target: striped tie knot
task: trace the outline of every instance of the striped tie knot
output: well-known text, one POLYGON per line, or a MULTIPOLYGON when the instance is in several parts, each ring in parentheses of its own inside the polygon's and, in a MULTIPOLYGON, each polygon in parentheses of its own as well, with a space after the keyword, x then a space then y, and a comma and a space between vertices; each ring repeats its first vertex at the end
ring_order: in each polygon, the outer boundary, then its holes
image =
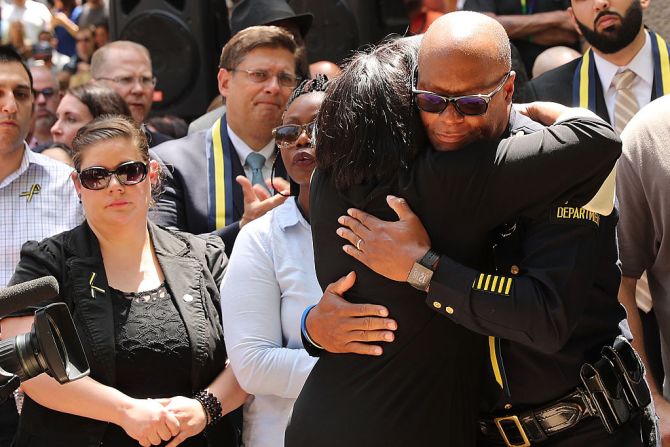
POLYGON ((617 91, 624 89, 629 89, 634 81, 636 76, 634 72, 629 69, 620 72, 615 75, 612 82, 614 86, 617 91))

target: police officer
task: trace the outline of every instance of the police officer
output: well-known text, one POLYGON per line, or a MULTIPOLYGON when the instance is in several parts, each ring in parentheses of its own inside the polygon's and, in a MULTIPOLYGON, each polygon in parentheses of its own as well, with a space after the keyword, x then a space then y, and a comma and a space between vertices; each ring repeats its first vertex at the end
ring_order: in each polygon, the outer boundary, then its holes
MULTIPOLYGON (((432 252, 425 228, 403 200, 391 197, 388 201, 400 219, 396 222, 385 222, 355 209, 342 219, 339 234, 349 242, 344 251, 378 273, 427 291, 426 303, 443 316, 474 331, 489 336, 491 390, 488 401, 482 403, 480 445, 566 445, 641 446, 639 423, 633 403, 628 404, 618 372, 613 367, 615 360, 603 360, 600 351, 619 335, 618 323, 626 317, 616 298, 620 278, 615 241, 616 212, 612 209, 613 191, 600 191, 609 207, 592 203, 588 210, 569 203, 558 203, 534 217, 517 220, 493 233, 491 270, 477 270, 458 263, 443 254, 432 252)), ((359 342, 390 341, 395 324, 382 306, 348 305, 339 298, 353 283, 351 275, 328 287, 321 302, 307 313, 302 330, 307 340, 332 351, 380 355, 382 347, 359 342)), ((453 95, 466 94, 458 89, 460 71, 475 70, 476 58, 446 59, 443 49, 461 29, 464 17, 446 17, 423 38, 420 61, 421 83, 453 95)), ((500 136, 481 131, 505 127, 510 116, 497 110, 480 117, 462 116, 449 103, 443 113, 420 112, 432 144, 442 150, 457 150, 474 139, 500 136), (457 132, 467 126, 469 133, 457 132)), ((636 385, 644 384, 635 356, 620 340, 616 346, 626 355, 636 385)), ((524 122, 523 132, 538 130, 532 123, 524 122)), ((546 118, 540 108, 529 111, 537 118, 546 118)), ((512 123, 511 133, 518 131, 519 123, 512 123)), ((646 404, 643 388, 639 405, 646 404)), ((511 186, 510 194, 524 194, 511 186)))

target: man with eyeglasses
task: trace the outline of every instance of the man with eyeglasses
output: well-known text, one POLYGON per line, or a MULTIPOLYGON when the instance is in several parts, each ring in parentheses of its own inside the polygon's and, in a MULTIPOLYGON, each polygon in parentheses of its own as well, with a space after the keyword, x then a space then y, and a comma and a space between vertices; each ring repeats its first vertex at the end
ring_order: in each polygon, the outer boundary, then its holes
MULTIPOLYGON (((613 190, 602 191, 584 208, 571 203, 557 203, 533 217, 519 218, 491 233, 491 254, 480 261, 477 269, 458 262, 447 255, 431 250, 430 236, 404 200, 393 197, 387 199, 400 220, 388 223, 356 209, 339 219, 345 252, 377 273, 426 292, 425 304, 439 315, 482 335, 488 336, 490 363, 487 374, 490 391, 482 407, 477 446, 581 445, 614 446, 641 446, 639 410, 626 405, 620 380, 610 380, 614 372, 601 357, 600 351, 621 333, 618 323, 626 317, 616 298, 620 277, 615 236, 617 213, 613 208, 613 190), (598 363, 604 384, 584 365, 598 363), (607 405, 612 404, 620 419, 612 424, 607 405), (593 387, 591 395, 584 391, 586 382, 593 387), (600 417, 612 425, 606 428, 600 417), (601 397, 612 390, 607 400, 601 397)), ((462 12, 445 15, 433 24, 423 39, 413 86, 414 97, 430 142, 437 151, 477 150, 465 145, 516 134, 524 120, 511 108, 514 78, 508 62, 502 55, 509 52, 505 31, 495 21, 479 14, 462 12)), ((349 304, 339 298, 354 284, 349 276, 328 287, 320 303, 306 313, 302 329, 307 350, 317 354, 319 346, 330 351, 382 355, 378 342, 391 341, 397 323, 384 317, 389 311, 378 306, 349 304)), ((528 109, 535 117, 555 116, 551 105, 528 109)), ((509 182, 510 201, 517 194, 526 194, 509 182)), ((524 122, 524 133, 538 131, 537 124, 524 122)), ((436 185, 435 205, 439 206, 439 185, 436 185)), ((646 388, 638 368, 639 387, 646 388)), ((648 388, 639 392, 650 400, 648 388)), ((640 367, 639 359, 633 358, 634 369, 640 367)), ((514 157, 513 147, 505 156, 514 157)), ((546 172, 548 182, 554 173, 546 172)))
POLYGON ((56 110, 60 102, 61 96, 59 89, 58 81, 52 71, 44 64, 40 65, 34 64, 29 67, 33 78, 35 101, 35 107, 33 123, 28 141, 31 148, 39 151, 40 147, 51 143, 52 139, 50 130, 56 120, 56 110))
POLYGON ((298 82, 297 70, 300 53, 293 36, 284 29, 273 26, 257 26, 248 28, 236 34, 223 48, 217 80, 220 93, 226 98, 227 112, 210 128, 164 144, 154 150, 166 166, 164 188, 153 215, 153 220, 159 224, 199 234, 214 232, 223 238, 229 255, 236 237, 242 226, 283 202, 286 197, 273 193, 267 185, 275 165, 275 174, 280 177, 286 176, 271 130, 279 124, 288 98, 298 82))
MULTIPOLYGON (((33 89, 38 84, 33 84, 33 77, 16 52, 3 45, 0 49, 0 229, 0 288, 5 288, 19 260, 21 246, 29 240, 39 240, 70 229, 81 223, 83 217, 74 186, 70 179, 72 169, 68 166, 30 150, 25 140, 30 129, 36 101, 44 101, 43 89, 38 94, 42 98, 36 98, 33 89)), ((18 419, 15 402, 11 399, 7 403, 0 405, 0 447, 9 447, 15 432, 18 419)))
MULTIPOLYGON (((133 42, 119 40, 104 46, 94 52, 91 61, 91 75, 94 81, 101 83, 113 89, 123 97, 130 109, 133 119, 139 123, 144 123, 148 116, 152 106, 154 90, 157 81, 153 73, 150 53, 143 45, 133 42)), ((149 135, 150 148, 156 146, 171 139, 166 135, 146 129, 149 135)))

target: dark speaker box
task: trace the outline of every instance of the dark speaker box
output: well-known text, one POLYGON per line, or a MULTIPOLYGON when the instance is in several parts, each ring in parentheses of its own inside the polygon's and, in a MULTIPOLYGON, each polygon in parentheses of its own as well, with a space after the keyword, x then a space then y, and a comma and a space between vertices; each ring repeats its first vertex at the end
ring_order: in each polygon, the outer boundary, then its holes
POLYGON ((158 79, 152 115, 175 115, 190 120, 204 113, 211 100, 218 94, 216 77, 221 49, 230 37, 227 7, 225 0, 112 0, 110 4, 110 35, 113 40, 130 40, 144 45, 151 54, 154 74, 158 79))

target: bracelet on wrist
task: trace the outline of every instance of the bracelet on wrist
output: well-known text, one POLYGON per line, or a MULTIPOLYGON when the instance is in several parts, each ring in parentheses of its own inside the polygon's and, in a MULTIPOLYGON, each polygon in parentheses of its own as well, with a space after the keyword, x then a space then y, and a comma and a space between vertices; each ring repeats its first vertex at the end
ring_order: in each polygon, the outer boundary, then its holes
POLYGON ((196 393, 193 398, 199 402, 203 408, 205 412, 207 420, 207 426, 213 425, 222 419, 222 406, 220 400, 206 389, 196 393))

